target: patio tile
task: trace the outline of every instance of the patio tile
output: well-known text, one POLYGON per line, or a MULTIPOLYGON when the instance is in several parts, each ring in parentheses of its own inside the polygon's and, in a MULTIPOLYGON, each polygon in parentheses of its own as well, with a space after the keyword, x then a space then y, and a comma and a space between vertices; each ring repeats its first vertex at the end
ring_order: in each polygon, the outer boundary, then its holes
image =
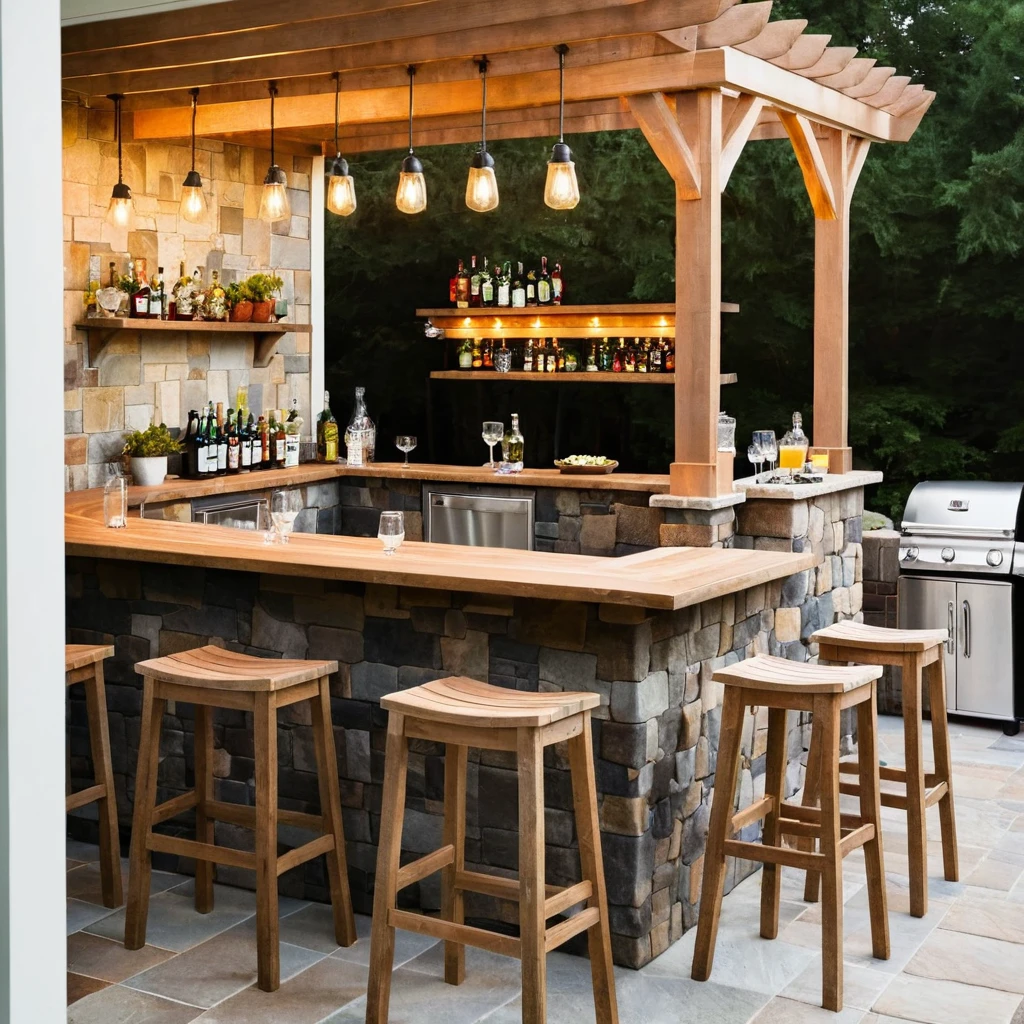
MULTIPOLYGON (((214 909, 219 909, 256 914, 256 891, 223 884, 214 884, 214 909)), ((279 918, 283 918, 314 904, 307 901, 279 895, 279 918)), ((195 879, 189 876, 169 891, 177 895, 186 897, 191 901, 194 896, 195 879)))
POLYGON ((68 1008, 68 1024, 187 1024, 199 1016, 201 1009, 179 1002, 173 1002, 116 985, 112 985, 85 997, 68 1008))
POLYGON ((67 934, 71 935, 117 912, 107 908, 74 899, 67 899, 67 934))
POLYGON ((963 897, 951 906, 941 925, 942 929, 963 932, 1024 944, 1024 922, 1018 908, 1008 899, 996 896, 982 889, 968 888, 963 897))
POLYGON ((981 986, 1024 995, 1024 946, 991 938, 938 929, 928 938, 906 968, 908 974, 939 980, 958 981, 968 985, 981 986))
POLYGON ((899 1018, 908 1018, 928 1024, 963 1024, 968 1021, 984 1022, 988 1024, 1010 1024, 1021 1001, 1020 995, 951 981, 921 978, 908 975, 899 975, 874 1003, 873 1010, 899 1018))
POLYGON ((68 971, 67 976, 67 1005, 71 1005, 84 997, 107 987, 109 983, 104 981, 78 974, 68 971))
POLYGON ((80 932, 69 937, 67 945, 68 970, 110 983, 117 983, 171 958, 173 953, 148 944, 139 950, 131 951, 125 949, 123 943, 84 932, 80 932))
MULTIPOLYGON (((66 876, 67 893, 69 897, 96 904, 102 904, 101 877, 98 863, 89 863, 69 871, 66 876)), ((185 876, 163 872, 153 871, 151 877, 150 893, 154 894, 168 890, 180 884, 185 876)), ((126 894, 128 881, 128 859, 122 859, 122 880, 126 894)))
POLYGON ((993 890, 1011 891, 1024 874, 1024 849, 1019 853, 1011 853, 995 848, 965 879, 967 884, 993 890))
POLYGON ((818 1006, 781 997, 774 997, 752 1020, 750 1024, 860 1024, 866 1012, 862 1009, 846 1007, 838 1013, 826 1010, 818 1006))
MULTIPOLYGON (((848 963, 844 965, 844 1004, 848 1007, 869 1010, 882 992, 892 981, 892 975, 868 968, 848 963)), ((822 963, 820 955, 791 983, 780 994, 788 999, 820 1006, 822 998, 822 963)))
MULTIPOLYGON (((186 991, 189 1003, 208 1008, 254 984, 257 978, 257 957, 255 919, 251 919, 171 959, 136 975, 126 983, 128 987, 172 998, 186 991)), ((309 967, 323 956, 318 953, 282 942, 280 946, 281 980, 285 981, 309 967)))
POLYGON ((66 838, 66 858, 83 863, 98 861, 99 857, 99 849, 97 845, 83 842, 69 838, 66 838))
MULTIPOLYGON (((397 929, 395 941, 394 968, 400 967, 437 945, 439 940, 431 937, 397 929)), ((354 946, 337 948, 333 956, 339 959, 368 966, 370 953, 371 918, 358 914, 355 919, 358 938, 354 946)), ((299 941, 295 937, 289 941, 299 941)), ((283 921, 282 930, 286 926, 283 921)))
POLYGON ((890 959, 878 960, 873 956, 870 929, 868 924, 844 936, 844 958, 849 963, 891 975, 900 973, 918 952, 922 945, 939 926, 948 909, 948 905, 931 898, 927 915, 923 918, 915 918, 905 914, 896 914, 890 911, 890 959))

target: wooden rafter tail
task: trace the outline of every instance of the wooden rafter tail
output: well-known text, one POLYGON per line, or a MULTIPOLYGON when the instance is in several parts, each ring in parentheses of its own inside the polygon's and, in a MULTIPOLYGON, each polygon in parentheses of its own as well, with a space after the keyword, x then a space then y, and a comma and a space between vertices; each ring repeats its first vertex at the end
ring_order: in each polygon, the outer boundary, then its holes
POLYGON ((871 106, 881 109, 897 101, 910 84, 911 80, 908 76, 893 76, 879 92, 872 96, 866 98, 862 101, 871 106))
POLYGON ((770 60, 788 53, 807 27, 808 23, 805 19, 795 19, 768 23, 756 37, 735 45, 743 52, 762 59, 770 60))
POLYGON ((896 69, 891 67, 874 67, 860 84, 852 87, 848 87, 842 90, 847 96, 857 99, 864 99, 878 93, 895 73, 896 69))
POLYGON ((925 90, 918 105, 900 117, 895 119, 892 127, 891 138, 893 142, 907 142, 914 135, 922 120, 936 98, 936 92, 925 90))
POLYGON ((755 2, 742 3, 732 7, 712 22, 699 25, 697 35, 697 49, 707 49, 744 43, 757 37, 768 23, 774 0, 755 0, 755 2))
POLYGON ((813 125, 802 115, 779 109, 778 115, 791 140, 798 163, 801 169, 816 219, 821 220, 837 220, 836 200, 832 184, 818 140, 815 135, 813 125))
POLYGON ((830 35, 802 35, 795 42, 790 50, 781 56, 771 59, 771 63, 785 70, 795 71, 813 66, 822 56, 831 39, 830 35))
POLYGON ((633 115, 651 147, 676 183, 682 198, 699 199, 701 195, 701 174, 690 145, 685 136, 674 111, 669 105, 664 95, 660 92, 629 97, 629 104, 633 115))
POLYGON ((834 75, 817 78, 819 84, 841 91, 859 84, 869 75, 877 62, 875 58, 854 58, 843 70, 834 75))
POLYGON ((804 77, 817 80, 826 77, 830 77, 840 73, 853 61, 858 51, 856 47, 828 47, 819 60, 809 68, 797 69, 796 73, 804 77))
POLYGON ((923 84, 910 84, 903 92, 897 101, 882 108, 886 112, 898 117, 914 109, 921 101, 925 88, 923 84))

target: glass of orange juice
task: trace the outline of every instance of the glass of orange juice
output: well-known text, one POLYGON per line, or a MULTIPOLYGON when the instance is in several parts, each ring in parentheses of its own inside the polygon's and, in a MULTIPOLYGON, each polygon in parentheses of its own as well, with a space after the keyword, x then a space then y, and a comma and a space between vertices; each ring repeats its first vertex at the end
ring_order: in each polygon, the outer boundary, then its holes
POLYGON ((779 445, 779 468, 782 470, 788 470, 798 472, 803 468, 806 455, 806 449, 802 447, 783 444, 779 445))

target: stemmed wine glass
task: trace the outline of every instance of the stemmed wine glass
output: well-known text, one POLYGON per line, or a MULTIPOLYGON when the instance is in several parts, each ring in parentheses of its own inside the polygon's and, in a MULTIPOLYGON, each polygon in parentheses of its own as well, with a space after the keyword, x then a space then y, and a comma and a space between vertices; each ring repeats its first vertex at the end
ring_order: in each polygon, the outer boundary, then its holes
POLYGON ((753 437, 754 445, 759 447, 765 460, 769 462, 769 473, 774 476, 775 464, 778 458, 778 446, 775 431, 755 431, 753 437))
POLYGON ((290 534, 293 529, 299 510, 294 508, 291 494, 286 491, 277 491, 272 495, 271 504, 271 517, 277 537, 280 543, 288 543, 290 534))
POLYGON ((395 438, 395 444, 398 449, 404 453, 405 457, 403 468, 407 470, 410 466, 409 459, 409 453, 417 447, 418 442, 416 436, 406 435, 400 435, 395 438))
POLYGON ((755 473, 754 481, 756 485, 760 480, 761 469, 764 459, 764 454, 759 445, 751 443, 747 450, 747 455, 749 463, 754 467, 755 473))
POLYGON ((493 449, 495 444, 500 443, 504 436, 504 423, 496 421, 484 421, 482 429, 482 437, 484 442, 488 444, 490 449, 489 462, 485 464, 485 468, 496 469, 497 465, 494 460, 493 449))
POLYGON ((380 517, 378 533, 378 538, 384 546, 384 554, 392 557, 404 541, 405 535, 404 513, 400 511, 383 511, 380 517))

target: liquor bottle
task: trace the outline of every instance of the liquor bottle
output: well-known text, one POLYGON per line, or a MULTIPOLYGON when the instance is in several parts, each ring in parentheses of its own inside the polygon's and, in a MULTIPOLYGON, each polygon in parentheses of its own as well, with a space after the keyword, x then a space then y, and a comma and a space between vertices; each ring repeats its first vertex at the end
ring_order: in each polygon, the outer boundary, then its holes
POLYGON ((324 408, 318 418, 316 427, 317 455, 317 462, 334 463, 338 461, 338 447, 339 433, 338 426, 329 404, 329 392, 325 391, 324 400, 324 408))
POLYGON ((449 300, 451 305, 454 306, 457 304, 457 290, 458 274, 457 272, 449 278, 449 300))
POLYGON ((240 472, 241 464, 241 443, 233 410, 229 409, 227 415, 227 473, 236 474, 240 472))
POLYGON ((509 261, 505 261, 499 274, 497 270, 495 275, 498 280, 497 297, 497 306, 503 308, 507 308, 511 306, 512 302, 511 291, 512 293, 512 286, 511 265, 509 261))
POLYGON ((637 353, 636 367, 636 371, 640 373, 647 373, 649 369, 649 338, 640 343, 640 339, 636 339, 637 343, 636 349, 637 353))
POLYGON ((482 344, 480 339, 473 339, 471 349, 471 365, 472 369, 477 370, 482 369, 483 365, 482 352, 482 344))
POLYGON ((141 258, 133 262, 129 261, 132 268, 133 288, 130 303, 131 316, 136 318, 149 319, 149 307, 150 287, 147 277, 145 259, 141 258))
POLYGON ((523 369, 524 372, 532 372, 534 368, 534 343, 533 339, 529 339, 526 343, 524 350, 523 369))
POLYGON ((484 264, 481 273, 481 283, 480 287, 481 297, 481 305, 484 307, 492 307, 496 305, 496 295, 495 282, 488 268, 485 257, 484 264))
POLYGON ((586 372, 598 372, 598 344, 595 340, 588 344, 588 349, 585 368, 586 372))
POLYGON ((552 304, 557 305, 561 305, 563 300, 564 290, 564 284, 561 264, 556 263, 551 275, 552 304))
POLYGON ((294 468, 299 466, 300 440, 300 435, 303 419, 298 413, 298 398, 292 398, 292 407, 287 418, 284 429, 285 441, 285 449, 284 464, 285 468, 294 468))
POLYGON ((275 468, 284 468, 285 464, 287 444, 286 437, 284 415, 283 410, 276 410, 277 416, 277 434, 275 439, 274 456, 275 468))
POLYGON ((502 444, 503 450, 506 460, 512 472, 521 472, 524 467, 524 438, 520 431, 518 414, 514 412, 511 416, 511 426, 504 436, 502 444))
MULTIPOLYGON (((264 421, 262 413, 251 429, 251 469, 255 471, 263 468, 263 451, 264 421)), ((252 414, 250 414, 250 420, 252 420, 252 414)))
POLYGON ((542 255, 541 262, 541 270, 537 282, 536 290, 537 294, 537 301, 539 305, 548 305, 552 304, 553 298, 551 279, 547 266, 547 257, 542 255))
POLYGON ((613 372, 614 352, 610 339, 606 337, 601 343, 599 359, 599 368, 601 372, 613 372))
POLYGON ((259 427, 261 439, 261 468, 266 469, 272 468, 272 456, 270 426, 265 415, 261 415, 259 419, 259 427))
POLYGON ((207 474, 207 456, 206 422, 205 413, 200 416, 197 411, 195 430, 191 437, 189 453, 189 466, 191 479, 204 479, 207 474))
POLYGON ((345 441, 349 466, 363 466, 373 462, 375 453, 375 427, 367 412, 364 400, 365 388, 358 386, 355 390, 355 407, 348 427, 345 433, 345 441))
POLYGON ((481 306, 481 276, 477 264, 477 256, 474 254, 471 258, 470 297, 469 304, 471 308, 477 308, 481 306))
POLYGON ((659 338, 652 346, 650 353, 650 361, 649 370, 653 373, 660 373, 663 369, 663 343, 659 338))
POLYGON ((557 372, 564 369, 564 353, 559 347, 558 339, 552 339, 552 346, 548 354, 546 369, 548 373, 557 372))
POLYGON ((493 343, 491 339, 484 339, 482 343, 482 368, 486 370, 494 370, 493 349, 493 343))
POLYGON ((456 276, 456 306, 459 308, 468 308, 470 303, 470 277, 465 268, 464 261, 460 259, 459 264, 458 272, 456 276))
POLYGON ((214 405, 211 400, 208 404, 206 416, 206 474, 207 480, 217 475, 217 426, 216 422, 214 405))
POLYGON ((669 373, 674 373, 676 368, 675 363, 674 339, 668 339, 666 343, 666 347, 663 358, 663 364, 664 372, 669 373))
POLYGON ((108 286, 112 288, 116 288, 118 283, 117 280, 115 261, 109 261, 109 279, 108 286))
POLYGON ((198 425, 198 414, 196 410, 190 410, 188 414, 188 421, 183 440, 184 447, 182 451, 181 468, 181 476, 190 479, 195 477, 192 459, 195 433, 198 425))
POLYGON ((615 350, 612 365, 612 372, 624 372, 626 359, 625 344, 624 339, 620 338, 618 347, 615 350))
POLYGON ((148 319, 163 319, 163 293, 164 289, 163 280, 163 267, 158 267, 157 275, 154 277, 149 294, 148 311, 148 319))
POLYGON ((512 292, 512 308, 525 308, 526 304, 526 288, 522 262, 518 262, 517 267, 517 272, 513 283, 512 292))
POLYGON ((253 430, 254 420, 250 411, 247 420, 243 421, 241 413, 239 414, 240 466, 240 472, 247 473, 251 471, 252 467, 253 439, 253 430))
POLYGON ((536 272, 532 269, 527 272, 526 279, 526 306, 535 306, 538 304, 537 293, 537 277, 536 272))
POLYGON ((637 368, 637 350, 639 343, 639 338, 635 338, 633 344, 626 347, 625 365, 624 368, 626 373, 636 372, 637 368))
POLYGON ((227 471, 227 452, 228 444, 225 426, 224 411, 223 403, 217 403, 216 412, 217 444, 217 475, 225 475, 227 471))
POLYGON ((179 266, 179 276, 171 291, 170 300, 168 306, 168 319, 173 320, 177 319, 177 301, 178 293, 184 285, 188 284, 189 280, 185 272, 185 261, 181 260, 179 266))

